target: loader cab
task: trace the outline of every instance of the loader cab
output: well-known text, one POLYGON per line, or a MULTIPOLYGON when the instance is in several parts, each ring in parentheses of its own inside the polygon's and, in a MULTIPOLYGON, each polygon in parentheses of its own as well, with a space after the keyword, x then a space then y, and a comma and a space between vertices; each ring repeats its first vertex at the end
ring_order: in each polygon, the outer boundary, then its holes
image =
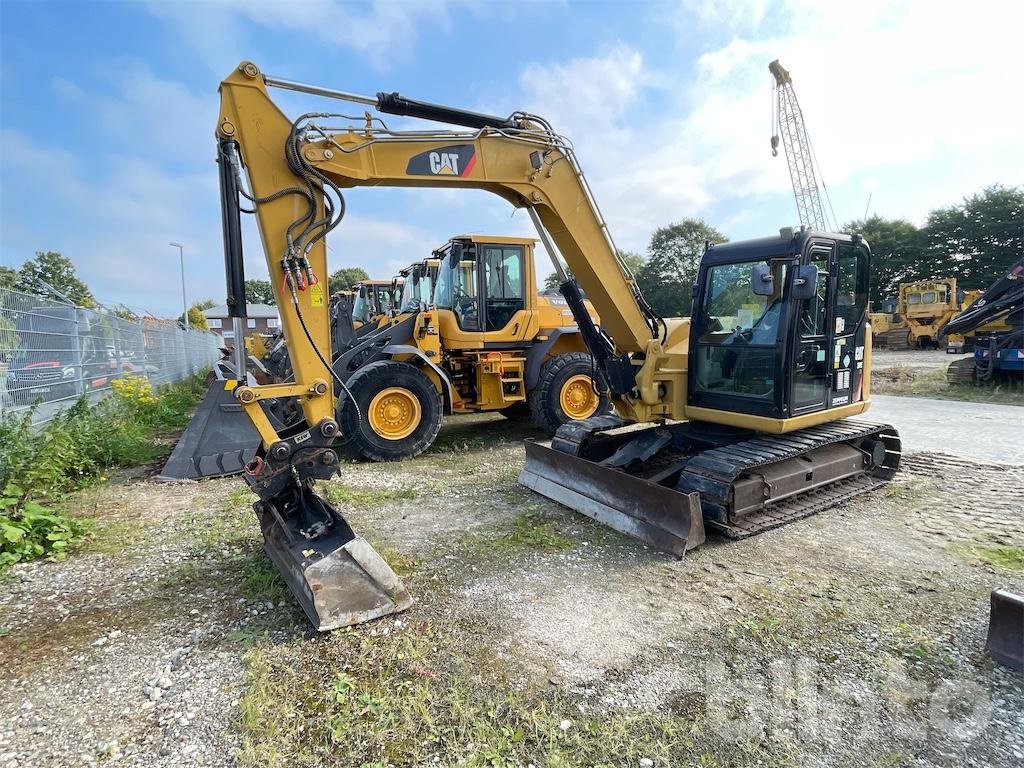
POLYGON ((434 252, 439 261, 433 299, 438 310, 449 310, 438 315, 444 337, 465 348, 498 348, 502 345, 520 344, 528 335, 536 332, 536 295, 533 264, 533 240, 499 236, 468 235, 455 238, 434 252))
POLYGON ((405 281, 398 313, 404 314, 422 311, 433 305, 433 288, 440 262, 438 259, 428 259, 411 266, 399 273, 405 281))
POLYGON ((393 281, 377 280, 365 280, 353 286, 353 292, 355 296, 353 307, 353 320, 362 324, 374 322, 387 315, 399 306, 404 279, 398 279, 393 281))
POLYGON ((702 260, 695 292, 690 341, 688 402, 691 406, 776 419, 789 418, 861 401, 867 394, 862 388, 865 360, 870 253, 866 243, 856 236, 801 231, 796 234, 710 247, 702 260))

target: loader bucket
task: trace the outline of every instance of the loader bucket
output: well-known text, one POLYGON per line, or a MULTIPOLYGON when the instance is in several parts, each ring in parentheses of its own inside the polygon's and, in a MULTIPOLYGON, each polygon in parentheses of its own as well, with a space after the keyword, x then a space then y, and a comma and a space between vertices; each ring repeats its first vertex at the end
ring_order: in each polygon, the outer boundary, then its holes
POLYGON ((993 658, 999 663, 1020 671, 1024 670, 1024 596, 1015 594, 1003 589, 994 589, 991 594, 991 608, 986 648, 993 658))
POLYGON ((687 551, 703 543, 705 534, 699 494, 681 492, 609 467, 554 450, 550 444, 528 440, 526 444, 526 461, 518 482, 553 500, 655 548, 680 557, 687 551))
POLYGON ((255 504, 264 539, 264 549, 282 575, 309 620, 318 631, 327 631, 361 623, 406 609, 412 605, 412 600, 402 581, 370 544, 354 533, 340 514, 319 498, 309 498, 331 514, 334 521, 329 533, 314 539, 305 538, 293 519, 283 519, 270 504, 255 504))
POLYGON ((260 439, 251 421, 233 395, 234 380, 217 379, 212 382, 204 398, 188 426, 180 438, 157 479, 166 481, 226 476, 241 473, 248 462, 252 460, 260 444, 260 439))

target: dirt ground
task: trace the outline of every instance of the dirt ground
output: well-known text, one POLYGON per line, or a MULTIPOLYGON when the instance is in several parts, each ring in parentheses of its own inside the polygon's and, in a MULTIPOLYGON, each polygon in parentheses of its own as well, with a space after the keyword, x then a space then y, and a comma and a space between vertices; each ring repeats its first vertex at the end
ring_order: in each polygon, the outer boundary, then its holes
POLYGON ((524 439, 539 433, 497 416, 451 418, 428 454, 397 465, 350 464, 324 489, 405 578, 417 601, 408 612, 348 631, 316 636, 263 559, 247 493, 237 479, 160 486, 143 477, 124 477, 78 496, 75 511, 98 519, 91 540, 65 562, 23 564, 0 587, 0 768, 111 763, 127 766, 330 765, 651 766, 703 765, 888 766, 1020 765, 1024 757, 1024 681, 984 653, 989 591, 996 585, 1024 591, 1024 466, 964 460, 933 451, 910 454, 891 487, 811 518, 739 543, 715 538, 680 561, 658 554, 516 485, 524 439))

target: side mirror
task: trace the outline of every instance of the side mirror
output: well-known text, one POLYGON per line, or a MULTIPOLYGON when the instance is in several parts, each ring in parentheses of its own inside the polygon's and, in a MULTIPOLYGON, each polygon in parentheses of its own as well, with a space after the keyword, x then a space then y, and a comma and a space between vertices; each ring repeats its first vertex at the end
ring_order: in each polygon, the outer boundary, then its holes
POLYGON ((769 265, 763 261, 754 265, 751 270, 751 289, 755 295, 764 296, 771 296, 774 292, 773 279, 769 265))
POLYGON ((793 288, 793 298, 801 300, 812 298, 816 295, 818 274, 818 268, 814 265, 798 266, 793 288))

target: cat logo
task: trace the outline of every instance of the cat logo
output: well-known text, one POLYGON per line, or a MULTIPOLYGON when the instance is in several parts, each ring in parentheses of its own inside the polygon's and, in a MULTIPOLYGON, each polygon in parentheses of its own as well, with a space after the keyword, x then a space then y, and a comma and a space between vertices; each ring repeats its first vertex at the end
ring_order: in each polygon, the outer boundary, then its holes
POLYGON ((468 177, 471 172, 476 161, 474 144, 464 144, 442 147, 415 155, 409 160, 406 171, 407 175, 422 175, 468 177))
POLYGON ((458 175, 459 171, 458 167, 459 163, 459 158, 457 154, 447 153, 429 152, 429 162, 432 173, 436 175, 458 175))

